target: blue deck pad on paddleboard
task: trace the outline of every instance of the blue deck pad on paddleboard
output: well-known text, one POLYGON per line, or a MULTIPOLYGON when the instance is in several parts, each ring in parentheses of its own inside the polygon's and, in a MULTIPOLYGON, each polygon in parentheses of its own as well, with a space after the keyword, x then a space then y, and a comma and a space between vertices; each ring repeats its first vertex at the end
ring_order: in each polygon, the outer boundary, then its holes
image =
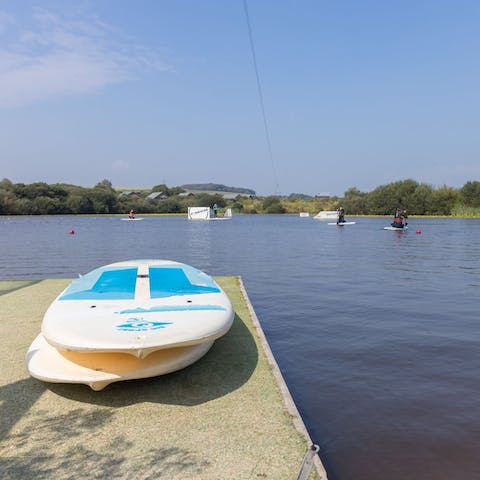
POLYGON ((161 298, 176 295, 186 295, 208 293, 217 293, 221 291, 214 282, 212 278, 200 271, 185 265, 180 266, 160 265, 158 266, 149 266, 150 290, 150 295, 152 299, 157 298, 161 298))
MULTIPOLYGON (((115 267, 106 267, 97 269, 73 281, 58 300, 134 300, 138 271, 138 267, 123 267, 117 266, 115 267)), ((169 297, 177 295, 189 295, 211 293, 219 293, 220 289, 210 276, 192 267, 182 264, 168 265, 149 265, 150 298, 153 299, 169 297)))
POLYGON ((109 268, 103 268, 97 269, 73 281, 60 298, 59 300, 127 300, 134 299, 137 276, 137 267, 131 267, 121 268, 117 267, 109 268))

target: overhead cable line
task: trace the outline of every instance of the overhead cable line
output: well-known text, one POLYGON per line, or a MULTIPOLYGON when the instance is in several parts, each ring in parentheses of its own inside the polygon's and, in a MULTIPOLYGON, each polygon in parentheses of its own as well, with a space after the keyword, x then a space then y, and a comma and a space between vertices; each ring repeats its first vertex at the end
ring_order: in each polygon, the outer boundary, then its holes
POLYGON ((243 0, 245 14, 248 31, 251 50, 253 64, 256 77, 257 88, 259 97, 261 110, 263 121, 268 152, 272 168, 274 181, 275 181, 275 194, 279 193, 279 188, 276 170, 274 160, 270 136, 270 133, 266 115, 263 93, 258 68, 255 49, 250 18, 248 7, 247 0, 243 0))

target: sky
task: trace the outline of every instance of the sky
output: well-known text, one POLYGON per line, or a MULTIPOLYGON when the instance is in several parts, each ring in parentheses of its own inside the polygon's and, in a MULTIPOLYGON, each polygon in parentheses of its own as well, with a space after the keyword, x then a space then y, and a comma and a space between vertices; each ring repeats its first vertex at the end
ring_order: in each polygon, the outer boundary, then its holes
POLYGON ((388 183, 409 178, 437 187, 444 185, 459 188, 466 182, 480 179, 480 3, 476 0, 117 0, 0 0, 0 177, 16 183, 48 182, 92 186, 104 179, 123 187, 149 187, 163 183, 171 187, 189 183, 214 183, 254 189, 259 195, 302 193, 339 195, 353 187, 366 192, 388 183), (248 10, 260 88, 257 84, 245 6, 248 10))

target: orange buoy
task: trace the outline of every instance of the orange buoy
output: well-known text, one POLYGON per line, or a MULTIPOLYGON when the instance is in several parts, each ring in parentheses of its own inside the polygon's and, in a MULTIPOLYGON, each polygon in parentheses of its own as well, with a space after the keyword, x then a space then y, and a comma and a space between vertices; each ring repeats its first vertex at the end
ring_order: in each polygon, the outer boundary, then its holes
POLYGON ((75 235, 75 231, 72 229, 70 229, 69 234, 73 235, 74 233, 75 235))
POLYGON ((416 229, 416 234, 421 234, 422 232, 419 228, 417 231, 416 229))

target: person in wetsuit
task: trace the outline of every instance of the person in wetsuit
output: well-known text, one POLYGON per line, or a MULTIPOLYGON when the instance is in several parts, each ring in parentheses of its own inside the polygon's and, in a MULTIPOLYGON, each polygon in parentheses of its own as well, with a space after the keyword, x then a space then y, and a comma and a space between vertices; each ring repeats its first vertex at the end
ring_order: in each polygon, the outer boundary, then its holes
POLYGON ((339 207, 337 210, 338 219, 337 220, 337 224, 344 223, 345 221, 344 217, 345 213, 343 206, 339 206, 339 207))
POLYGON ((405 228, 403 227, 407 225, 407 222, 404 223, 403 220, 408 218, 408 216, 405 209, 403 211, 399 208, 397 208, 395 212, 393 221, 391 224, 392 227, 399 228, 405 228))

